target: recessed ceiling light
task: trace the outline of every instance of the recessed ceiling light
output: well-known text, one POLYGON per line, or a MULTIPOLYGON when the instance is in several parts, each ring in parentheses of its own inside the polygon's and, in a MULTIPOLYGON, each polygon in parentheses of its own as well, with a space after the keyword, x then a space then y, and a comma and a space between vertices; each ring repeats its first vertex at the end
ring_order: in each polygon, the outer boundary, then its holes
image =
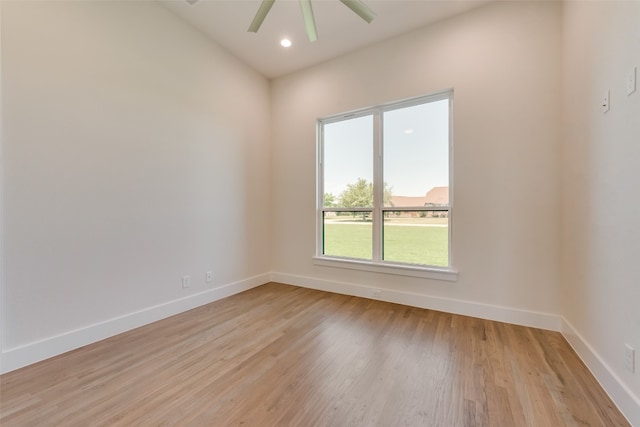
POLYGON ((289 47, 293 44, 292 43, 289 39, 285 38, 280 41, 281 46, 285 47, 289 47))
POLYGON ((415 131, 412 129, 406 129, 405 128, 404 133, 408 135, 409 134, 411 134, 415 131))

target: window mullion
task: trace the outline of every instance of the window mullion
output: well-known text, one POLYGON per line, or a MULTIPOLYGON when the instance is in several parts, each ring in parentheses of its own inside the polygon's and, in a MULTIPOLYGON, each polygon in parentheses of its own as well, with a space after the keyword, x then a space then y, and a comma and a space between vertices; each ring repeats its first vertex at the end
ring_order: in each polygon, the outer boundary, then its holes
POLYGON ((374 111, 373 122, 373 142, 374 146, 373 165, 373 183, 374 205, 372 215, 372 258, 374 262, 379 262, 382 260, 383 220, 382 216, 383 190, 382 145, 382 123, 380 110, 374 111))

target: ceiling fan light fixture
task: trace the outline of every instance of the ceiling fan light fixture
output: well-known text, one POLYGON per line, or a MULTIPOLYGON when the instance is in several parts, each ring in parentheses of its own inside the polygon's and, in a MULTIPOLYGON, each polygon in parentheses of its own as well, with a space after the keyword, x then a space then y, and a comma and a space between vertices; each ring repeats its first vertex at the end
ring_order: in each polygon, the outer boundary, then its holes
MULTIPOLYGON (((305 29, 310 42, 315 42, 318 38, 311 0, 299 0, 303 17, 305 29)), ((374 19, 375 13, 360 0, 339 0, 346 6, 368 23, 374 19)), ((275 0, 263 0, 255 16, 248 29, 249 32, 257 33, 270 10, 275 2, 275 0)))

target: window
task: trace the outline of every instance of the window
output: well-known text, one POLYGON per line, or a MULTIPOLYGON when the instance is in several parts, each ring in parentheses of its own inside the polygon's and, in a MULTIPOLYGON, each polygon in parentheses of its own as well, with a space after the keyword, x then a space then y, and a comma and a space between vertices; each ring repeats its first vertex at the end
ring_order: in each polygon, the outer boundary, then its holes
POLYGON ((396 274, 399 270, 452 272, 450 243, 451 227, 450 178, 451 118, 452 90, 431 95, 322 119, 318 123, 319 143, 318 158, 318 244, 316 260, 321 264, 346 263, 379 272, 381 267, 391 267, 396 274))

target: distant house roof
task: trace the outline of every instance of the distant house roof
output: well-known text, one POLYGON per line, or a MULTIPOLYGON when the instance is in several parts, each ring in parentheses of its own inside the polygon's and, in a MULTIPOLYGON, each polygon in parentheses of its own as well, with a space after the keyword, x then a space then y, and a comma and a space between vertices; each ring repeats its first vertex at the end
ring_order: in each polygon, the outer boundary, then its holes
POLYGON ((430 190, 426 193, 425 199, 425 203, 432 205, 449 205, 449 189, 447 185, 442 187, 435 187, 430 190))
POLYGON ((425 196, 400 196, 394 195, 391 197, 391 201, 394 207, 422 207, 428 205, 434 206, 448 205, 449 201, 449 189, 446 187, 435 187, 428 191, 425 196))

